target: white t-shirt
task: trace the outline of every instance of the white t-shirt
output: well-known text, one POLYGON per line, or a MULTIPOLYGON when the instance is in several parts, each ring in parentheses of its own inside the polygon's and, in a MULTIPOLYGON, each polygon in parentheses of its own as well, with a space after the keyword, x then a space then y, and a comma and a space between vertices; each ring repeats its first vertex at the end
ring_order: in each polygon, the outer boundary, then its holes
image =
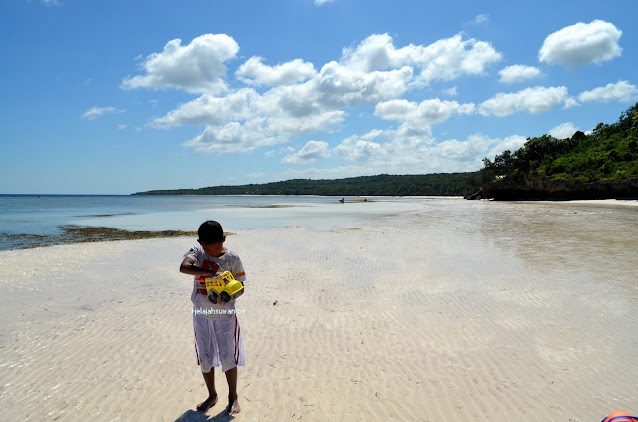
MULTIPOLYGON (((222 256, 214 257, 207 255, 201 245, 197 243, 183 256, 193 258, 195 266, 220 272, 228 271, 232 273, 235 279, 245 284, 246 277, 242 263, 238 255, 234 252, 228 249, 222 256)), ((191 300, 194 306, 193 313, 197 313, 209 319, 217 320, 231 318, 238 312, 235 308, 235 299, 223 306, 218 304, 214 304, 208 300, 205 283, 205 277, 196 276, 194 280, 194 285, 191 297, 191 300)))

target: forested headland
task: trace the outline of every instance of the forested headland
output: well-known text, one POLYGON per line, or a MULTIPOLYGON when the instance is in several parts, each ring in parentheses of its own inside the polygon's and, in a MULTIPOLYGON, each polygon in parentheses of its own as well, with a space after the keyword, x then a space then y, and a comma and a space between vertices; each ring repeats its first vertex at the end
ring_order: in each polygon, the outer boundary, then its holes
POLYGON ((484 168, 480 170, 482 190, 472 196, 505 200, 528 199, 592 199, 615 198, 638 198, 638 103, 622 113, 618 121, 613 124, 599 123, 591 133, 576 132, 570 139, 557 139, 549 135, 539 137, 529 138, 523 147, 514 152, 506 151, 495 157, 493 161, 484 158, 484 168))

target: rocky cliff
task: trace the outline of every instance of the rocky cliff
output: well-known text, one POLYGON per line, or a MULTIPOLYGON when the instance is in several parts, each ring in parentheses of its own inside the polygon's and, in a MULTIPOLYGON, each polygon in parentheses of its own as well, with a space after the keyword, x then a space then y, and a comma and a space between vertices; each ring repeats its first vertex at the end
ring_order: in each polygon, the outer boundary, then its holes
POLYGON ((499 200, 556 200, 587 199, 638 198, 638 178, 619 181, 600 181, 584 183, 576 183, 564 181, 558 181, 544 180, 535 178, 527 179, 522 182, 513 182, 507 178, 487 184, 479 191, 467 199, 488 198, 499 200))

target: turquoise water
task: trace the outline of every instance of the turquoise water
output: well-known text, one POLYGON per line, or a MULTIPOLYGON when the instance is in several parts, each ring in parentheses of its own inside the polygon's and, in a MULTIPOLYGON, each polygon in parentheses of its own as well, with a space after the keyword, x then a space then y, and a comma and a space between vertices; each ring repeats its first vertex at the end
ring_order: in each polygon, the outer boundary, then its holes
POLYGON ((365 202, 360 198, 346 198, 346 203, 340 204, 337 197, 303 196, 155 196, 25 195, 0 195, 0 250, 17 248, 16 236, 21 234, 48 236, 59 234, 62 226, 103 227, 133 231, 138 230, 195 230, 201 222, 210 219, 218 220, 226 231, 254 228, 297 226, 332 227, 337 228, 360 224, 373 218, 414 211, 424 205, 425 198, 370 198, 365 202))

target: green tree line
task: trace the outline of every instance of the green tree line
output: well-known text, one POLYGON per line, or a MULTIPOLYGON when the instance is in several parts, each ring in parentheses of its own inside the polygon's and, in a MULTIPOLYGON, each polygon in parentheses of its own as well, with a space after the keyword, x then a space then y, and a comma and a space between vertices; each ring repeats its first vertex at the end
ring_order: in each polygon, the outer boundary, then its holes
POLYGON ((468 173, 443 173, 420 175, 389 175, 365 176, 331 180, 324 180, 296 179, 272 183, 229 186, 215 186, 196 189, 156 190, 135 193, 138 195, 309 195, 332 196, 461 196, 473 190, 477 189, 480 184, 479 171, 468 173))

